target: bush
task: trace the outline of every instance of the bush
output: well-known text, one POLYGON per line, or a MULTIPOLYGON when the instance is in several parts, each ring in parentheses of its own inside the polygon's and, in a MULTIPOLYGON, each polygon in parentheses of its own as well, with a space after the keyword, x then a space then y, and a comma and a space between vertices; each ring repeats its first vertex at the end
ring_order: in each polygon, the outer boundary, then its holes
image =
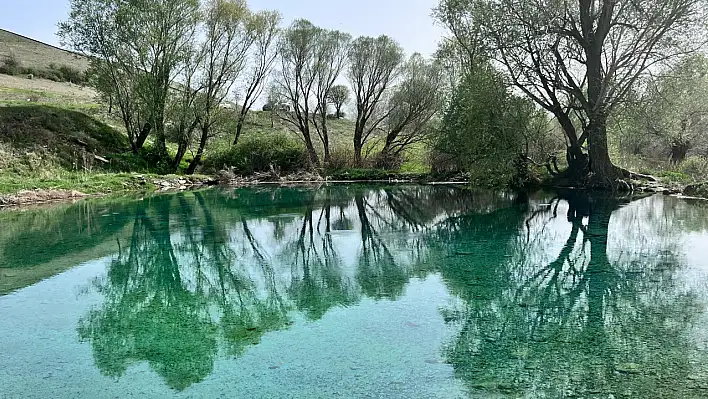
POLYGON ((14 54, 10 54, 9 56, 4 57, 0 66, 0 73, 14 76, 24 73, 20 62, 14 54))
POLYGON ((380 152, 374 157, 373 161, 374 167, 381 169, 394 170, 400 169, 403 164, 404 160, 400 154, 391 154, 380 152))
POLYGON ((0 73, 14 76, 21 75, 33 75, 33 77, 49 80, 56 82, 69 82, 77 84, 87 84, 87 75, 79 70, 66 65, 62 65, 50 64, 48 68, 42 69, 27 67, 23 67, 21 61, 13 54, 5 57, 0 64, 0 73))
POLYGON ((692 180, 691 176, 685 174, 681 172, 667 171, 663 171, 658 173, 658 177, 660 178, 662 182, 667 183, 672 183, 687 184, 691 182, 692 180))
POLYGON ((233 168, 234 172, 242 174, 251 174, 255 172, 265 172, 270 170, 271 166, 280 173, 289 173, 307 168, 307 158, 304 147, 298 140, 285 133, 277 133, 262 135, 247 135, 240 139, 237 145, 217 150, 207 156, 204 161, 203 166, 205 172, 212 173, 225 168, 233 168))
POLYGON ((330 174, 330 178, 337 180, 351 180, 356 181, 379 180, 386 180, 390 178, 398 177, 396 173, 382 169, 372 168, 348 168, 344 169, 338 170, 330 174))
POLYGON ((48 70, 42 69, 36 70, 28 68, 25 73, 31 74, 36 78, 46 79, 55 82, 63 82, 62 78, 56 71, 52 70, 48 70))
POLYGON ((355 157, 353 149, 354 148, 341 146, 333 149, 330 154, 330 162, 328 166, 328 170, 334 171, 349 168, 353 168, 355 165, 355 157))
POLYGON ((696 180, 708 180, 708 158, 701 156, 692 156, 687 158, 681 163, 679 168, 682 173, 689 175, 696 180))
POLYGON ((61 65, 57 68, 56 65, 50 65, 50 70, 55 71, 62 81, 67 82, 78 84, 82 84, 87 82, 86 75, 77 69, 71 67, 66 65, 61 65))

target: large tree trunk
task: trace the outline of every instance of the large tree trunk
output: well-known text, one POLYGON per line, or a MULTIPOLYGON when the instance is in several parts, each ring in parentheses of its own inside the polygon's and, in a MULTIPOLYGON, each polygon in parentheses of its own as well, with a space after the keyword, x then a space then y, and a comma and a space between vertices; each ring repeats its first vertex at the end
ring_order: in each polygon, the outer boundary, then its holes
POLYGON ((607 118, 603 96, 603 88, 602 43, 603 37, 596 37, 594 33, 587 38, 586 56, 587 76, 588 85, 587 90, 588 95, 587 114, 589 119, 588 132, 588 151, 591 174, 595 185, 606 187, 614 187, 618 177, 618 169, 612 163, 609 156, 607 137, 607 118))
POLYGON ((602 186, 612 187, 619 176, 618 168, 614 166, 610 159, 609 154, 606 127, 606 118, 603 116, 595 116, 591 121, 589 126, 588 139, 590 170, 593 176, 593 180, 602 186))
POLYGON ((355 162, 356 166, 362 166, 363 134, 364 125, 359 120, 357 120, 354 133, 353 139, 355 162))
POLYGON ((168 157, 165 132, 165 119, 166 99, 166 95, 169 89, 169 83, 165 79, 164 90, 160 95, 156 95, 157 101, 155 111, 153 114, 153 129, 155 133, 155 150, 161 160, 166 160, 168 157))
POLYGON ((671 142, 671 147, 670 162, 673 164, 679 164, 685 160, 687 153, 690 148, 690 143, 680 139, 676 139, 671 142))
POLYGON ((155 140, 155 152, 160 158, 162 160, 166 159, 168 155, 166 143, 166 139, 164 129, 164 121, 160 118, 155 118, 154 122, 155 140))
POLYGON ((177 152, 173 161, 172 166, 173 170, 178 170, 179 166, 185 155, 192 137, 193 132, 196 128, 198 124, 198 120, 194 120, 191 125, 187 128, 188 130, 184 131, 184 127, 180 128, 181 135, 180 139, 178 143, 178 147, 177 152))
POLYGON ((311 134, 307 131, 302 133, 304 138, 309 160, 310 168, 316 168, 320 166, 319 157, 312 141, 311 134))
POLYGON ((143 146, 152 129, 152 125, 148 122, 146 122, 143 126, 133 146, 133 150, 137 155, 137 153, 143 146))
POLYGON ((206 146, 208 138, 209 128, 207 127, 202 127, 201 131, 201 135, 200 144, 198 150, 190 164, 185 172, 186 174, 190 175, 195 173, 197 167, 201 164, 201 160, 203 156, 204 150, 206 146))
MULTIPOLYGON (((232 145, 234 145, 238 144, 238 141, 241 135, 244 124, 245 123, 246 113, 242 110, 240 114, 239 115, 236 128, 236 133, 232 145)), ((273 120, 272 113, 271 111, 271 124, 273 124, 273 120)))

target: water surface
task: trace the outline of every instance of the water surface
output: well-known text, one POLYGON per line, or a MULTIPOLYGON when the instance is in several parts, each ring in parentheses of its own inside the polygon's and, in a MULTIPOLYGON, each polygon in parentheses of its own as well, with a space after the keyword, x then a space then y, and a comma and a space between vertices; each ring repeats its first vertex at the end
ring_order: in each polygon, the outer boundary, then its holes
POLYGON ((318 398, 615 397, 708 397, 708 203, 662 196, 621 198, 574 192, 519 194, 469 190, 456 187, 346 185, 315 188, 259 188, 196 192, 121 199, 86 201, 54 208, 0 212, 0 398, 93 397, 181 397, 318 398))

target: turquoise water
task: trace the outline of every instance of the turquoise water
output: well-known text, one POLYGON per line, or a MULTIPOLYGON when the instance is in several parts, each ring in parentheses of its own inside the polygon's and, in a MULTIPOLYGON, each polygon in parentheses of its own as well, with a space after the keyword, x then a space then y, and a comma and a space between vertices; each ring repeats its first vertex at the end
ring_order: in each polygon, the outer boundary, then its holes
POLYGON ((262 188, 221 190, 82 202, 50 208, 0 212, 0 398, 146 397, 351 398, 581 397, 586 398, 708 397, 708 203, 662 196, 617 198, 570 191, 524 194, 469 190, 455 187, 341 185, 316 188, 262 188))

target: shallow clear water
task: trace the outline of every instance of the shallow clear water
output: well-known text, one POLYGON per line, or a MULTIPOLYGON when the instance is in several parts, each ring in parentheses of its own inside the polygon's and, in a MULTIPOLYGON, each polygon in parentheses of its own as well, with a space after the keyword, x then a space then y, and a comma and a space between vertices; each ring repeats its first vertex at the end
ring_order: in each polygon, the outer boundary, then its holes
POLYGON ((160 195, 137 199, 96 200, 44 209, 0 212, 0 398, 92 397, 410 398, 519 397, 648 398, 708 397, 708 203, 667 197, 621 198, 566 192, 519 195, 448 187, 347 185, 316 188, 261 188, 160 195))

